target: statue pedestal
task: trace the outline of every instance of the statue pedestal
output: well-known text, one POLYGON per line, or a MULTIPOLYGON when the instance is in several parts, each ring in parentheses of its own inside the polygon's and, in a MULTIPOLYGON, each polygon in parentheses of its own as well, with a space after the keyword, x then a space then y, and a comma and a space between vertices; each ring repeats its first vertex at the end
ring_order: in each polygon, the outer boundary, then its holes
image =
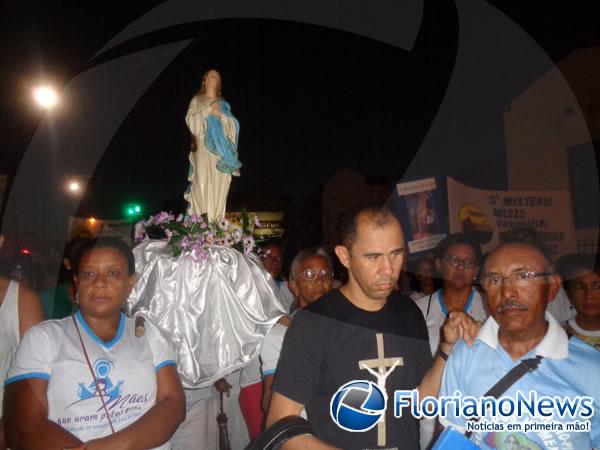
POLYGON ((279 297, 279 290, 275 282, 264 269, 257 256, 251 254, 245 255, 232 248, 217 245, 211 246, 206 260, 196 261, 186 252, 175 258, 168 243, 160 240, 148 240, 138 245, 134 250, 138 280, 126 304, 126 312, 133 317, 141 316, 155 324, 171 341, 177 354, 178 370, 185 388, 203 387, 242 367, 259 354, 262 340, 274 324, 285 311, 284 302, 279 297))

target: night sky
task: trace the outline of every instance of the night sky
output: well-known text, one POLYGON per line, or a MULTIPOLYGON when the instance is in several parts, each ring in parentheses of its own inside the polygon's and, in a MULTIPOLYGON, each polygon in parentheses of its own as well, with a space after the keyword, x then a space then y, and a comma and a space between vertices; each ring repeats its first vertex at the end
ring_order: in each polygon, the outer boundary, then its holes
MULTIPOLYGON (((189 139, 184 119, 190 97, 198 90, 202 73, 210 67, 222 71, 224 95, 241 125, 239 152, 243 165, 241 178, 233 181, 230 195, 235 199, 255 190, 291 196, 298 203, 318 191, 340 166, 357 170, 376 180, 392 181, 401 178, 422 143, 444 97, 453 69, 459 26, 453 1, 426 2, 416 42, 410 52, 366 37, 319 26, 287 21, 240 19, 218 20, 182 25, 137 38, 94 58, 99 49, 129 24, 161 2, 59 2, 37 2, 25 1, 6 6, 2 45, 2 99, 5 118, 0 125, 5 144, 0 161, 0 173, 14 174, 21 158, 43 116, 31 105, 28 89, 36 80, 49 79, 60 87, 85 70, 127 54, 184 39, 194 39, 149 87, 127 116, 105 150, 78 212, 104 218, 118 218, 126 201, 140 201, 149 213, 165 207, 181 207, 180 194, 185 190, 189 139)), ((600 11, 597 0, 568 2, 526 1, 498 1, 491 2, 533 37, 555 63, 576 48, 600 44, 597 21, 600 11)), ((490 187, 501 187, 503 176, 501 157, 494 173, 486 178, 490 187)), ((523 79, 513 88, 515 95, 535 79, 523 79)), ((501 128, 503 107, 497 111, 501 128)))

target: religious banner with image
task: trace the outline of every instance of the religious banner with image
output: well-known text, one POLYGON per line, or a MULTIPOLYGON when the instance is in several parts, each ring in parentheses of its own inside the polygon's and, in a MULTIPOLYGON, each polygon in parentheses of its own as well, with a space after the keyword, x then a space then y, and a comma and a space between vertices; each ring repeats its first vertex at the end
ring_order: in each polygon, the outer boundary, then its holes
POLYGON ((484 253, 491 251, 499 243, 501 234, 516 228, 530 228, 535 230, 545 242, 553 258, 577 251, 569 191, 564 190, 548 191, 496 191, 476 189, 464 185, 448 177, 447 182, 450 232, 454 233, 462 231, 473 236, 481 245, 484 253))
MULTIPOLYGON (((284 226, 284 213, 276 211, 256 211, 246 213, 249 221, 250 229, 254 237, 257 241, 261 241, 271 239, 283 237, 285 231, 284 226)), ((227 212, 226 216, 232 223, 241 224, 243 213, 241 212, 227 212)))
POLYGON ((408 248, 410 254, 420 253, 433 249, 446 235, 444 225, 441 220, 443 216, 440 212, 436 194, 437 187, 435 177, 420 180, 396 184, 396 200, 397 208, 403 227, 408 248))

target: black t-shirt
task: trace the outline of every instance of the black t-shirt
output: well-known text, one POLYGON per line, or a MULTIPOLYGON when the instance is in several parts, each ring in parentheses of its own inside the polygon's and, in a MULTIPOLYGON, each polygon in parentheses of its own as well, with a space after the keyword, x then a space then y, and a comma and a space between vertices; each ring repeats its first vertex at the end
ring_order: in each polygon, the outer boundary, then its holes
POLYGON ((355 307, 337 288, 297 314, 286 334, 274 381, 273 390, 305 406, 309 420, 317 437, 330 444, 346 449, 398 448, 409 449, 419 449, 419 432, 418 421, 406 413, 400 418, 393 418, 393 394, 395 390, 416 388, 433 362, 430 350, 426 325, 420 310, 411 300, 397 295, 392 295, 380 311, 370 312, 355 307), (359 361, 378 359, 377 333, 383 334, 384 358, 403 358, 403 365, 395 367, 386 380, 386 387, 388 398, 386 414, 386 440, 384 448, 377 445, 377 426, 366 432, 348 432, 339 427, 330 417, 330 404, 332 397, 341 386, 353 380, 367 380, 377 383, 377 379, 366 370, 359 368, 359 361))

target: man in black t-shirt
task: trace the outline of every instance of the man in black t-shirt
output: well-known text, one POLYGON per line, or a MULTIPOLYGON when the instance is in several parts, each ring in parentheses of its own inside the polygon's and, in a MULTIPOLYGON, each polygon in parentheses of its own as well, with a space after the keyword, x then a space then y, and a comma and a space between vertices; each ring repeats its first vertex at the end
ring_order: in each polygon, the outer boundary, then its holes
POLYGON ((341 244, 335 248, 336 254, 348 271, 348 283, 324 296, 297 315, 286 335, 273 386, 273 394, 267 420, 267 426, 284 417, 299 414, 305 408, 316 436, 298 436, 285 444, 284 449, 324 449, 338 447, 346 449, 387 448, 418 449, 418 421, 405 413, 401 418, 393 418, 393 392, 398 389, 413 389, 419 387, 421 397, 437 395, 445 358, 456 341, 464 335, 470 342, 477 331, 466 314, 453 313, 444 328, 440 355, 432 362, 425 322, 416 305, 403 297, 392 295, 392 290, 399 277, 405 258, 403 234, 399 222, 391 212, 374 208, 363 208, 346 213, 341 222, 341 244), (344 411, 351 413, 358 409, 362 418, 364 409, 381 409, 376 397, 368 394, 377 390, 387 397, 387 408, 384 419, 373 423, 365 432, 351 432, 332 417, 330 410, 340 411, 338 390, 347 383, 356 380, 368 381, 344 397, 344 411), (363 389, 370 383, 376 384, 376 388, 363 389))

